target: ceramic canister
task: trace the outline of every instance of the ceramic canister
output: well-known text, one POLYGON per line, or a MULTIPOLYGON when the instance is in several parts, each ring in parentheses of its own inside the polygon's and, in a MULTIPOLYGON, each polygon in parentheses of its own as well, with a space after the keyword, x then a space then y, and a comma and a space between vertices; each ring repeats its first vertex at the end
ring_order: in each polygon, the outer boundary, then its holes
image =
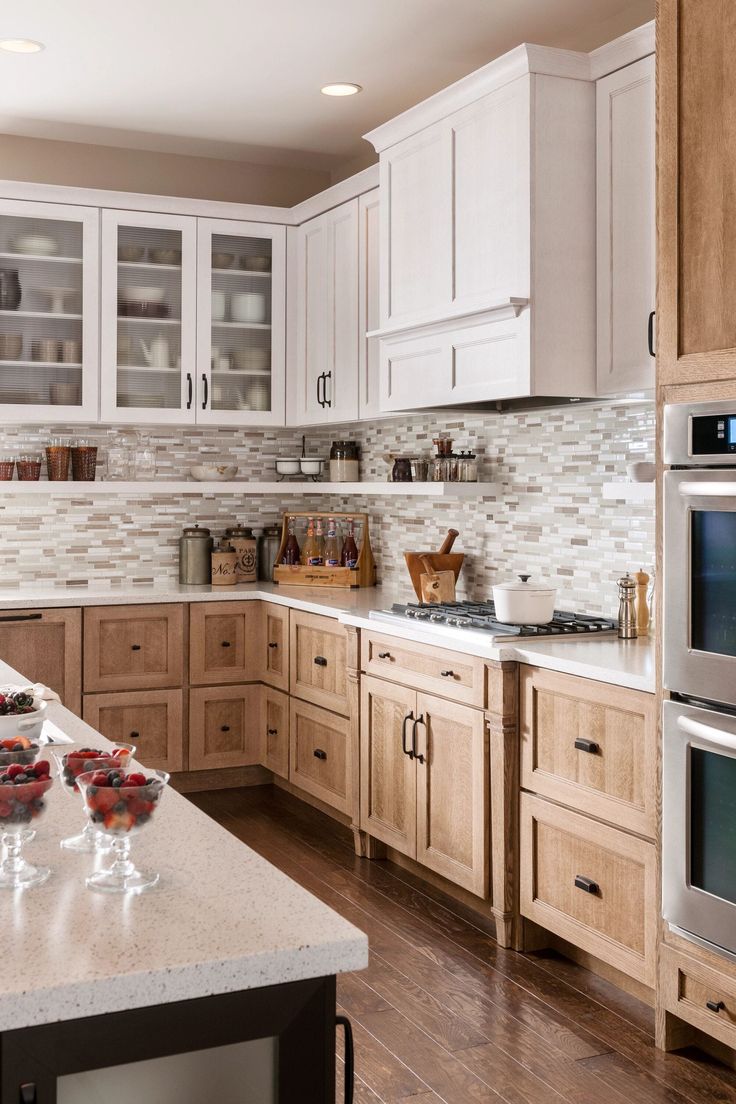
POLYGON ((218 547, 213 550, 211 558, 211 579, 212 585, 234 585, 238 582, 237 571, 238 555, 227 541, 223 540, 218 547))
POLYGON ((237 556, 237 583, 248 583, 255 582, 257 578, 257 543, 251 528, 238 525, 226 530, 225 537, 234 550, 237 556))

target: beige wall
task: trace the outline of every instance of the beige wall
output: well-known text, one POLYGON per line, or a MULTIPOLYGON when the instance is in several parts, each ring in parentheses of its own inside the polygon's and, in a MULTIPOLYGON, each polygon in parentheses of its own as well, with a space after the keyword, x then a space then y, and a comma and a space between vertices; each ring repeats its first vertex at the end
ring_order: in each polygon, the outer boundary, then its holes
POLYGON ((0 179, 4 179, 217 200, 289 207, 329 187, 332 182, 329 172, 122 148, 6 135, 0 135, 0 179))

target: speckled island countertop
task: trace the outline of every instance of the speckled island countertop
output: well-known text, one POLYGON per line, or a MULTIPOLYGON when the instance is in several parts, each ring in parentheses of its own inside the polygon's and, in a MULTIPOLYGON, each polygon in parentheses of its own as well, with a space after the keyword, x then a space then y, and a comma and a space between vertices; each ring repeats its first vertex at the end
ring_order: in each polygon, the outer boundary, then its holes
POLYGON ((379 587, 345 590, 282 586, 267 582, 234 586, 183 586, 173 581, 167 582, 104 587, 51 584, 36 587, 0 588, 0 609, 6 610, 98 605, 245 600, 263 600, 318 614, 334 617, 344 623, 386 634, 488 659, 517 661, 651 693, 655 692, 654 637, 630 641, 619 640, 615 635, 578 636, 491 644, 479 639, 478 635, 434 631, 412 621, 391 623, 373 619, 372 613, 390 608, 393 603, 416 600, 409 592, 398 593, 379 587))
MULTIPOLYGON (((168 788, 150 825, 132 840, 132 857, 139 866, 160 872, 160 884, 138 896, 99 894, 85 887, 85 877, 98 864, 112 861, 60 849, 59 840, 80 830, 84 822, 81 798, 64 790, 57 778, 48 795, 48 808, 36 823, 37 837, 23 848, 28 861, 52 867, 51 877, 43 885, 22 892, 0 891, 4 961, 0 986, 0 1031, 232 992, 363 969, 368 961, 367 937, 175 792, 168 788)), ((96 747, 111 746, 101 735, 56 702, 49 704, 45 731, 60 730, 76 742, 96 747)), ((0 662, 0 685, 24 684, 23 675, 0 662)))

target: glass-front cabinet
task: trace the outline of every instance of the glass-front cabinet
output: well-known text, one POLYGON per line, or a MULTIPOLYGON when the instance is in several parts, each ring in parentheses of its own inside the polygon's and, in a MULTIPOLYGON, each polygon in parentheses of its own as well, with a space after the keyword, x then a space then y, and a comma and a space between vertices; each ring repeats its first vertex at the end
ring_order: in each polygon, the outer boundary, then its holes
POLYGON ((285 227, 254 223, 198 218, 197 345, 197 422, 224 425, 285 423, 285 227))
POLYGON ((102 210, 101 341, 101 411, 102 421, 146 423, 186 423, 196 421, 195 343, 196 325, 196 245, 197 223, 196 217, 110 210, 102 210))
POLYGON ((87 207, 2 199, 0 203, 0 417, 5 423, 37 421, 95 421, 98 416, 98 369, 99 209, 87 207))

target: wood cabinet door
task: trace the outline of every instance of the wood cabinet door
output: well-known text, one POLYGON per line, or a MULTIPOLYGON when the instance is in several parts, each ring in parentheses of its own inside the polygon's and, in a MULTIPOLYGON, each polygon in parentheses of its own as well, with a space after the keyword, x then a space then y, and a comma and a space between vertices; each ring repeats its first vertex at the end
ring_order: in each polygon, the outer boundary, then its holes
POLYGON ((0 659, 19 671, 31 681, 43 683, 58 693, 64 705, 78 716, 81 712, 82 617, 80 608, 63 609, 0 610, 0 659))
POLYGON ((415 761, 406 753, 411 747, 413 721, 417 716, 417 695, 413 690, 369 676, 361 678, 360 747, 360 826, 362 830, 412 858, 416 856, 416 839, 417 777, 415 761))
POLYGON ((260 685, 197 688, 190 691, 189 724, 189 770, 196 770, 253 765, 261 762, 262 750, 260 715, 260 685))
POLYGON ((84 720, 110 740, 134 744, 137 749, 135 758, 147 768, 176 772, 184 769, 182 691, 178 689, 84 695, 84 720))
POLYGON ((190 684, 204 685, 248 682, 258 680, 257 659, 260 610, 258 601, 193 602, 190 606, 190 684))
POLYGON ((655 59, 653 54, 598 80, 596 87, 597 113, 596 141, 597 157, 597 384, 600 395, 654 388, 654 362, 648 346, 648 319, 655 306, 655 59))
POLYGON ((181 686, 183 681, 184 653, 184 606, 177 604, 86 607, 84 611, 84 692, 96 691, 159 688, 181 686))
POLYGON ((489 750, 483 712, 419 693, 417 697, 417 837, 416 860, 421 864, 481 897, 487 897, 490 877, 489 841, 489 806, 490 784, 489 750))
POLYGON ((347 630, 337 620, 292 609, 290 617, 290 691, 292 695, 346 716, 348 712, 347 651, 347 630))
POLYGON ((269 685, 288 693, 289 687, 289 607, 261 601, 261 631, 259 644, 260 654, 260 678, 269 685))
POLYGON ((352 808, 351 787, 351 756, 350 727, 347 719, 320 708, 291 698, 290 709, 290 752, 289 781, 342 813, 350 813, 352 808))
POLYGON ((524 788, 618 826, 654 839, 656 831, 657 769, 657 716, 655 695, 537 668, 522 666, 520 680, 521 781, 524 788))
POLYGON ((261 695, 261 731, 263 752, 262 757, 262 765, 286 780, 289 776, 289 696, 281 691, 264 686, 261 695))
POLYGON ((736 7, 721 0, 660 0, 657 13, 657 161, 658 304, 657 311, 657 378, 659 385, 733 379, 736 373, 736 205, 734 198, 733 166, 736 159, 736 72, 732 61, 736 47, 736 7))

